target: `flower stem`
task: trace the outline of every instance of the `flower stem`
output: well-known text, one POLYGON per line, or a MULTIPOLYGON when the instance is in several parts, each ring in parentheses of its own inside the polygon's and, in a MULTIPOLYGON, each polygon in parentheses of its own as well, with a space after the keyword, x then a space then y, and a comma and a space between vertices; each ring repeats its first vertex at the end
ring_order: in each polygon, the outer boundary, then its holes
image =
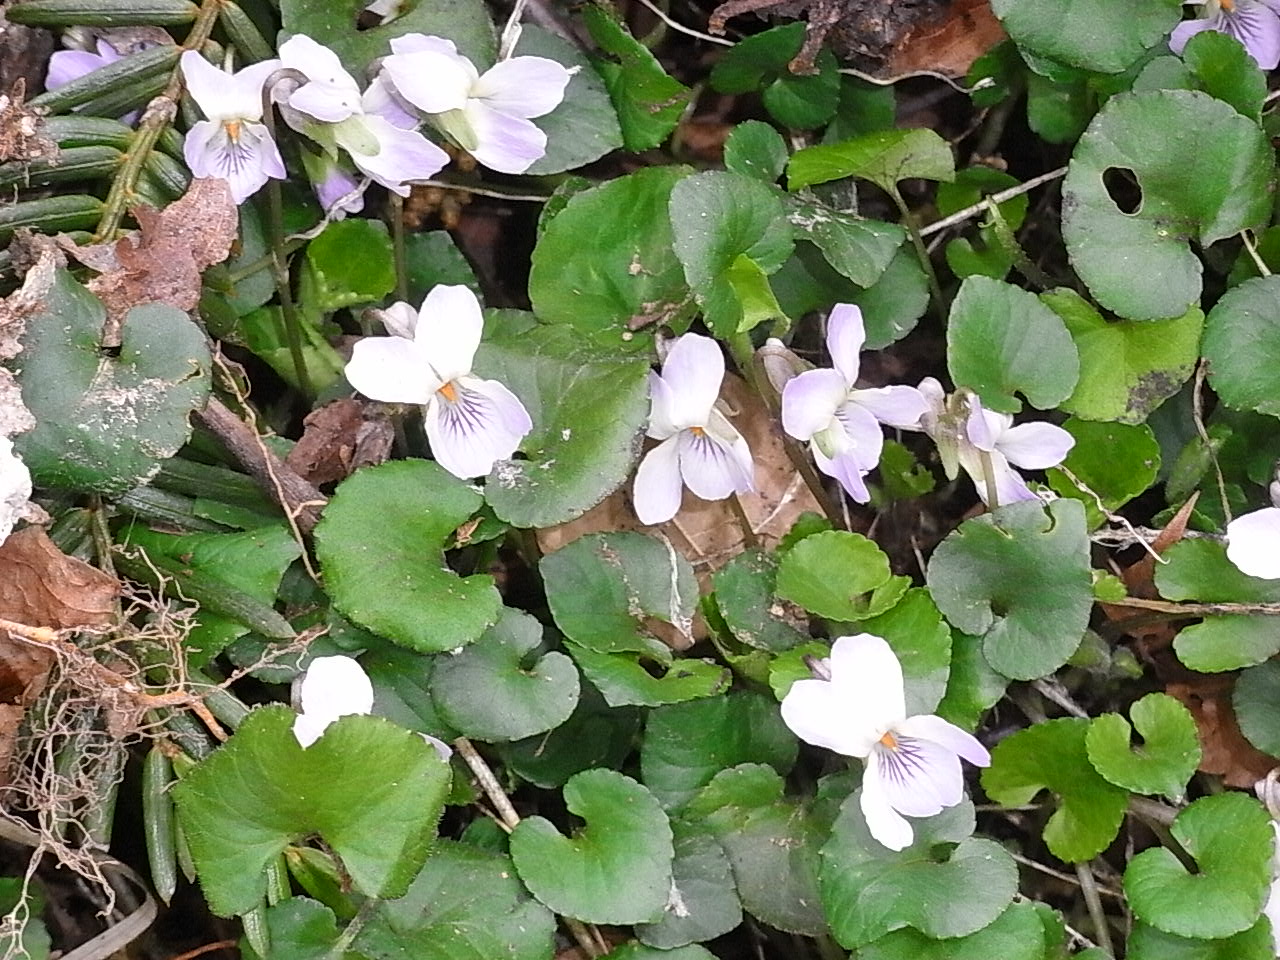
POLYGON ((363 902, 356 914, 338 936, 326 956, 326 960, 342 960, 355 939, 381 903, 378 898, 369 898, 363 902))
MULTIPOLYGON (((113 178, 95 234, 95 242, 106 242, 112 239, 119 226, 127 207, 135 198, 134 192, 138 178, 152 149, 177 112, 177 103, 183 88, 183 77, 180 64, 175 66, 165 89, 148 104, 141 122, 133 136, 124 162, 113 178)), ((203 0, 191 30, 182 44, 182 50, 199 50, 211 34, 224 0, 203 0)), ((104 346, 116 346, 120 344, 104 344, 104 346)))
POLYGON ((391 192, 391 227, 396 283, 396 299, 403 302, 408 300, 408 282, 403 211, 403 197, 391 192))
POLYGON ((896 183, 890 192, 890 196, 899 210, 902 225, 907 231, 928 281, 933 305, 939 320, 945 322, 945 313, 943 296, 936 272, 920 231, 896 183))
POLYGON ((303 352, 301 326, 292 294, 288 255, 286 251, 283 226, 283 201, 280 181, 272 179, 267 186, 269 205, 268 239, 272 256, 272 269, 284 323, 285 338, 291 357, 299 387, 309 398, 315 394, 303 352))
POLYGON ((1101 900, 1095 877, 1089 864, 1085 863, 1077 863, 1075 867, 1086 906, 1100 946, 1108 955, 1114 957, 1115 953, 1108 921, 1101 900))

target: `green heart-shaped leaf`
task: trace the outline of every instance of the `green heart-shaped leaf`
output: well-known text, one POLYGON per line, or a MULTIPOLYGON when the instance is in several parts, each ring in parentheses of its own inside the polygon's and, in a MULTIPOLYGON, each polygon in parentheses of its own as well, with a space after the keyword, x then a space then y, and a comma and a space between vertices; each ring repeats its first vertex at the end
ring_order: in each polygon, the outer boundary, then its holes
POLYGON ((822 852, 821 887, 824 910, 837 940, 848 949, 860 948, 899 928, 911 927, 934 939, 971 935, 996 920, 1007 907, 1017 890, 1017 868, 1011 857, 995 842, 970 837, 974 823, 973 805, 967 800, 931 818, 912 819, 916 839, 905 851, 891 851, 871 836, 859 805, 860 789, 845 800, 822 852), (946 856, 935 851, 939 844, 955 845, 946 856))
POLYGON ((716 661, 689 658, 673 659, 666 645, 641 653, 633 652, 601 653, 570 641, 565 645, 584 675, 600 692, 610 707, 641 706, 654 707, 714 696, 724 691, 731 681, 731 672, 716 661), (659 667, 663 672, 657 675, 659 667))
POLYGON ((291 731, 295 713, 282 705, 254 709, 229 741, 180 780, 172 790, 180 821, 208 903, 216 915, 229 916, 252 910, 266 891, 265 867, 294 840, 318 832, 341 859, 357 890, 369 897, 401 897, 429 852, 450 783, 449 767, 421 737, 374 716, 347 716, 333 723, 316 743, 304 751, 291 731))
POLYGON ((1140 922, 1135 924, 1127 944, 1127 957, 1131 960, 1274 960, 1276 954, 1268 922, 1260 919, 1255 925, 1243 932, 1230 937, 1211 940, 1177 937, 1140 922))
POLYGON ((648 413, 647 390, 648 358, 628 359, 584 340, 580 332, 566 326, 538 326, 526 332, 485 342, 477 353, 476 375, 498 379, 522 400, 534 424, 520 445, 525 458, 498 462, 485 485, 485 497, 498 516, 518 527, 547 527, 573 519, 603 500, 627 479, 639 451, 638 441, 648 413))
POLYGON ((1113 841, 1124 817, 1129 794, 1102 778, 1089 763, 1086 741, 1090 721, 1076 718, 1062 718, 1042 722, 1008 736, 993 748, 991 766, 982 773, 983 788, 992 799, 1008 807, 1028 804, 1043 790, 1049 790, 1058 801, 1058 809, 1045 824, 1044 839, 1051 852, 1065 862, 1082 862, 1093 858, 1113 841))
POLYGON ((1276 299, 1280 294, 1280 275, 1249 279, 1227 291, 1207 316, 1203 351, 1209 361, 1210 381, 1224 402, 1237 409, 1247 409, 1280 417, 1280 392, 1275 388, 1274 373, 1280 363, 1280 319, 1276 307, 1276 299))
POLYGON ((1269 891, 1274 836, 1269 816, 1257 801, 1240 793, 1225 793, 1198 799, 1176 817, 1170 832, 1195 861, 1198 872, 1191 875, 1173 853, 1162 847, 1145 850, 1130 861, 1124 875, 1124 888, 1133 912, 1140 920, 1167 933, 1190 938, 1214 939, 1231 936, 1254 927, 1269 891))
POLYGON ((731 865, 723 849, 714 837, 705 833, 699 825, 676 821, 672 825, 674 836, 673 887, 661 919, 654 923, 637 925, 636 934, 646 945, 667 950, 714 938, 730 932, 742 922, 742 908, 735 886, 731 865))
POLYGON ((1032 903, 1021 902, 1012 904, 989 925, 967 936, 942 940, 935 939, 908 927, 895 931, 860 949, 857 955, 860 960, 997 960, 1046 960, 1046 949, 1044 927, 1032 903))
POLYGON ((1137 0, 1118 6, 1108 0, 992 0, 992 9, 1020 49, 1079 68, 1106 73, 1119 73, 1132 64, 1149 48, 1168 35, 1179 19, 1180 0, 1137 0))
POLYGON ((467 845, 445 841, 436 847, 404 897, 380 903, 353 943, 357 953, 372 960, 476 960, 501 957, 505 960, 546 960, 553 951, 555 920, 551 912, 530 897, 517 878, 510 857, 483 852, 467 845))
POLYGON ((993 668, 1013 679, 1032 679, 1049 674, 1062 665, 1080 644, 1093 603, 1090 570, 1090 546, 1085 528, 1084 507, 1078 501, 1058 500, 1045 507, 1039 500, 1012 504, 964 522, 933 551, 926 573, 929 590, 940 611, 957 629, 983 637, 983 653, 993 668))
POLYGON ((40 308, 27 318, 18 376, 23 401, 37 422, 33 430, 15 436, 14 443, 38 485, 69 488, 116 498, 149 479, 163 459, 173 456, 190 435, 189 414, 203 403, 210 390, 210 357, 204 334, 183 311, 157 302, 132 308, 124 318, 119 355, 106 355, 99 347, 106 312, 100 300, 60 269, 40 308))
POLYGON ((587 821, 587 827, 572 838, 564 838, 551 822, 541 817, 524 818, 510 836, 511 855, 523 881, 540 901, 557 913, 595 923, 638 923, 656 920, 667 901, 672 875, 673 845, 670 825, 658 802, 648 790, 630 778, 610 770, 597 769, 581 773, 570 779, 563 789, 566 809, 587 821))
POLYGON ((1091 722, 1086 739, 1088 756, 1095 769, 1108 781, 1125 789, 1144 794, 1162 793, 1175 800, 1181 799, 1187 782, 1199 766, 1201 754, 1195 721, 1186 707, 1174 698, 1162 693, 1151 693, 1133 704, 1129 711, 1133 726, 1142 737, 1142 746, 1130 750, 1130 725, 1121 715, 1113 713, 1102 714, 1091 722))
POLYGON ((816 184, 851 177, 869 180, 889 192, 896 191, 898 181, 913 178, 948 181, 955 177, 954 159, 950 146, 935 131, 919 128, 887 130, 868 133, 837 143, 806 147, 792 156, 787 167, 788 188, 793 191, 816 184))
POLYGON ((807 635, 782 615, 774 597, 778 561, 773 554, 755 548, 737 555, 713 575, 716 608, 737 640, 755 649, 778 652, 788 649, 807 640, 807 635))
POLYGON ((316 551, 324 572, 326 587, 335 606, 347 617, 395 642, 422 652, 441 652, 472 642, 496 621, 503 603, 490 575, 479 574, 461 578, 445 565, 441 545, 482 506, 478 490, 428 460, 403 460, 360 469, 339 485, 315 530, 316 551))
POLYGON ((882 613, 898 602, 910 584, 909 578, 892 576, 888 558, 875 543, 860 534, 843 531, 825 531, 804 538, 782 556, 775 587, 779 596, 827 619, 846 621, 860 620, 882 613))
POLYGON ((510 741, 543 733, 560 725, 571 715, 579 699, 579 676, 571 660, 561 652, 547 652, 527 668, 523 664, 542 641, 542 626, 531 616, 505 607, 498 623, 454 655, 438 656, 429 680, 432 699, 444 720, 464 735, 483 741, 510 741))
POLYGON ((1078 352, 1061 318, 1037 299, 1035 295, 1010 284, 983 276, 967 277, 952 303, 947 328, 947 366, 954 382, 974 390, 987 408, 1008 413, 1017 413, 1023 408, 1014 391, 1022 392, 1034 407, 1049 410, 1070 396, 1079 378, 1078 352))

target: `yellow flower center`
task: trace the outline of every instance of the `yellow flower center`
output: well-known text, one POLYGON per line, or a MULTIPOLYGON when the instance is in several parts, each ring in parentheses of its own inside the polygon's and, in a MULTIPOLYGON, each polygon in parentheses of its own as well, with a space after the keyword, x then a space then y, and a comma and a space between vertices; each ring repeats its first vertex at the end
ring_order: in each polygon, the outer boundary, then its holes
POLYGON ((456 403, 458 399, 456 389, 452 381, 444 383, 437 392, 441 395, 450 403, 456 403))
POLYGON ((892 750, 896 750, 898 746, 897 740, 891 732, 887 732, 880 738, 879 743, 887 749, 892 750))

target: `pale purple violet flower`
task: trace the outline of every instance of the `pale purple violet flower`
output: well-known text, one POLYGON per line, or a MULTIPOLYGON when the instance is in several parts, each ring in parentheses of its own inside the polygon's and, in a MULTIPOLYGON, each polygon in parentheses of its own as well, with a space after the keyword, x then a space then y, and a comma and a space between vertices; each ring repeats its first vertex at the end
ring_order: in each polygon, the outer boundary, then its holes
POLYGON ((325 154, 317 154, 304 150, 302 154, 303 164, 312 183, 313 189, 326 216, 335 220, 343 219, 347 214, 360 212, 364 205, 362 184, 368 183, 359 179, 348 169, 325 154))
POLYGON ((308 79, 282 99, 281 114, 290 126, 329 149, 335 144, 346 150, 359 170, 373 180, 401 196, 408 196, 411 182, 430 179, 448 163, 449 157, 443 150, 412 129, 399 126, 379 113, 366 111, 365 102, 356 83, 332 51, 305 35, 297 34, 280 46, 282 66, 300 71, 308 79))
POLYGON ((659 524, 671 519, 678 511, 684 485, 704 500, 718 500, 754 489, 754 464, 746 441, 715 406, 724 374, 724 359, 717 342, 707 337, 688 332, 676 340, 665 358, 661 374, 649 373, 651 407, 647 435, 661 442, 644 456, 634 478, 633 499, 636 514, 643 524, 659 524))
POLYGON ((961 802, 965 793, 960 758, 982 768, 990 764, 990 754, 975 737, 936 715, 906 716, 904 681, 899 661, 885 639, 869 634, 839 637, 834 641, 829 658, 819 662, 818 677, 795 681, 781 703, 781 715, 788 728, 805 742, 865 761, 860 806, 872 837, 890 849, 901 850, 912 844, 914 833, 906 817, 928 817, 961 802))
POLYGON ((1272 506, 1245 514, 1232 520, 1226 527, 1226 554, 1231 563, 1248 576, 1264 579, 1280 579, 1280 479, 1271 484, 1269 490, 1272 506))
MULTIPOLYGON (((98 69, 120 60, 122 56, 110 42, 103 38, 97 38, 96 43, 96 53, 83 50, 62 50, 54 52, 50 58, 45 83, 46 90, 51 91, 57 89, 98 69)), ((121 117, 120 121, 131 126, 140 116, 140 111, 135 110, 121 117)))
POLYGON ((0 435, 0 544, 4 543, 18 520, 23 516, 32 492, 32 480, 28 469, 21 458, 14 452, 11 439, 0 435))
MULTIPOLYGON (((1273 70, 1280 62, 1280 0, 1209 0, 1202 4, 1202 18, 1182 22, 1172 32, 1169 43, 1170 49, 1180 55, 1191 37, 1205 30, 1211 30, 1227 34, 1239 41, 1263 71, 1273 70)), ((1184 3, 1195 3, 1197 0, 1184 0, 1184 3)))
POLYGON ((561 103, 572 73, 553 59, 524 55, 500 61, 483 74, 445 38, 414 33, 390 40, 393 54, 383 60, 383 70, 398 95, 422 112, 439 129, 483 165, 501 173, 521 174, 546 153, 546 135, 531 120, 551 112, 561 103))
POLYGON ((483 318, 479 303, 470 289, 461 285, 437 285, 427 295, 419 311, 401 302, 384 311, 384 322, 393 336, 367 337, 357 342, 344 372, 350 385, 367 397, 384 402, 416 404, 425 406, 425 427, 435 461, 458 478, 469 479, 487 475, 496 461, 509 458, 533 426, 529 414, 519 399, 504 384, 471 376, 472 363, 482 336, 483 318))
POLYGON ((948 478, 955 479, 957 462, 969 475, 982 501, 990 508, 1020 501, 1040 499, 1011 464, 1027 469, 1046 469, 1060 464, 1076 442, 1067 430, 1045 422, 1032 422, 1013 426, 1013 416, 985 410, 977 396, 966 390, 956 395, 957 405, 949 410, 941 383, 930 377, 920 383, 919 390, 929 404, 929 410, 920 423, 938 446, 948 478))
POLYGON ((295 718, 292 730, 301 747, 305 749, 318 740, 328 726, 343 716, 368 714, 372 711, 374 698, 371 681, 359 663, 351 657, 338 655, 314 658, 305 672, 295 683, 295 694, 300 714, 295 718))
POLYGON ((853 500, 865 503, 871 498, 863 477, 878 464, 884 442, 880 424, 917 430, 928 405, 916 387, 892 386, 870 389, 855 389, 865 331, 861 311, 856 305, 840 304, 833 309, 828 320, 826 343, 835 368, 805 371, 786 382, 782 392, 782 426, 789 435, 808 444, 820 471, 838 480, 853 500))
POLYGON ((208 119, 194 124, 184 140, 184 157, 194 177, 221 178, 228 181, 234 201, 239 204, 261 188, 269 178, 283 179, 287 175, 279 151, 267 128, 261 121, 263 112, 262 89, 267 78, 280 67, 280 60, 269 60, 254 64, 232 74, 219 70, 193 50, 182 54, 181 67, 188 91, 208 119))

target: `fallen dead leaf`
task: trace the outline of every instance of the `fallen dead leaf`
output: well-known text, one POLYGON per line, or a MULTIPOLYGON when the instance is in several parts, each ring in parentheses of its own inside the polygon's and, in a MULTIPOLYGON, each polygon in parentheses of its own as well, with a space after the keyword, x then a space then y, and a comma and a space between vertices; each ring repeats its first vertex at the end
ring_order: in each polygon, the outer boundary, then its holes
POLYGON ((1255 748, 1243 735, 1238 725, 1231 699, 1236 679, 1236 674, 1193 674, 1187 680, 1167 684, 1166 692, 1184 704, 1194 717, 1202 750, 1201 771, 1222 776, 1226 784, 1233 787, 1252 788, 1256 781, 1264 778, 1280 761, 1255 748))
POLYGON ((119 326, 128 310, 143 303, 161 302, 189 312, 199 303, 202 271, 226 258, 237 235, 238 215, 225 179, 194 179, 186 194, 160 211, 141 205, 131 211, 140 228, 112 244, 80 245, 62 235, 58 240, 73 257, 101 274, 89 282, 88 289, 102 300, 108 314, 108 329, 104 331, 103 346, 119 346, 119 326))
POLYGON ((303 434, 286 459, 286 465, 316 486, 341 481, 360 467, 382 463, 389 457, 394 439, 394 429, 384 405, 353 398, 342 398, 316 409, 305 418, 303 434))
POLYGON ((893 76, 920 71, 930 71, 953 77, 964 77, 974 62, 1006 38, 1003 28, 991 10, 989 0, 955 0, 937 16, 918 22, 899 42, 890 55, 886 76, 893 76))

